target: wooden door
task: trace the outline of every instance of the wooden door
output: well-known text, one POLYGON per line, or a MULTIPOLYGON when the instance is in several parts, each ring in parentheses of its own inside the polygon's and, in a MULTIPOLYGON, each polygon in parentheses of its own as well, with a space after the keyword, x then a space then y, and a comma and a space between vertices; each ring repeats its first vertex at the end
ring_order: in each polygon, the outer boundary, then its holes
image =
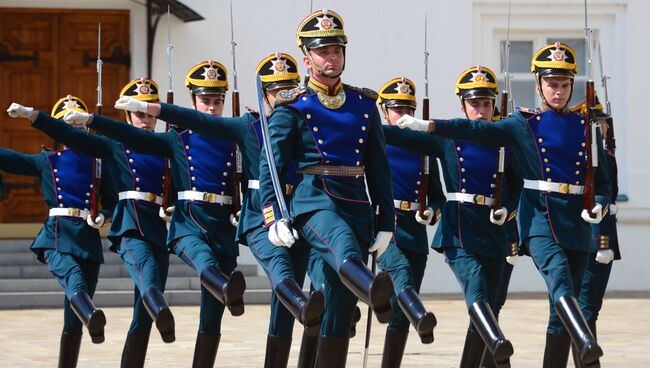
MULTIPOLYGON (((94 10, 7 8, 0 8, 0 147, 27 153, 39 153, 42 145, 53 147, 55 143, 45 135, 30 127, 28 120, 9 118, 4 111, 13 101, 49 113, 53 105, 59 98, 72 94, 79 97, 93 110, 97 97, 97 76, 96 69, 97 47, 97 24, 102 23, 102 34, 101 55, 104 60, 102 78, 104 115, 118 119, 122 116, 112 106, 123 85, 129 80, 130 57, 129 52, 129 10, 94 10)), ((15 222, 42 222, 48 213, 40 191, 40 183, 37 179, 2 173, 5 184, 5 197, 0 202, 0 223, 15 222)))

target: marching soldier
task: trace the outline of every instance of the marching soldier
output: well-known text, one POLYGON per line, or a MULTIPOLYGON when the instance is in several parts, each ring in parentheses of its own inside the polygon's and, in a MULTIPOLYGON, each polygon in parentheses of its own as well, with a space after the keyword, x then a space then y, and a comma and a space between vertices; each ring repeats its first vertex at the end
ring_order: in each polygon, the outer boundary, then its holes
MULTIPOLYGON (((48 265, 48 270, 55 276, 65 293, 64 310, 64 324, 60 344, 59 367, 76 367, 81 343, 82 325, 86 327, 93 343, 98 344, 104 342, 104 328, 106 321, 103 311, 96 308, 91 299, 96 289, 100 265, 103 261, 103 251, 98 229, 110 218, 114 203, 114 196, 109 185, 101 185, 104 208, 94 220, 90 217, 89 213, 93 184, 93 158, 66 148, 60 151, 45 149, 39 154, 25 154, 0 148, 0 170, 20 175, 34 176, 41 179, 43 196, 49 210, 49 215, 31 247, 40 262, 48 265)), ((87 107, 81 99, 69 95, 57 101, 51 112, 53 119, 60 119, 68 110, 87 112, 87 107)), ((32 120, 49 121, 44 113, 13 103, 7 111, 12 118, 23 118, 32 120)))
MULTIPOLYGON (((234 169, 233 142, 210 138, 190 130, 179 131, 173 130, 162 133, 151 132, 95 115, 69 114, 66 121, 87 125, 128 146, 137 147, 140 152, 169 158, 174 188, 177 192, 177 199, 174 206, 165 212, 173 212, 167 242, 170 249, 198 273, 201 281, 201 305, 200 320, 193 361, 193 367, 213 367, 221 335, 221 321, 225 306, 234 317, 244 314, 243 294, 246 286, 242 272, 234 270, 237 264, 238 246, 235 241, 235 230, 230 221, 232 197, 231 177, 234 169)), ((225 95, 228 88, 226 67, 216 61, 210 60, 198 64, 190 69, 186 75, 186 81, 195 109, 219 117, 223 111, 225 95)))
MULTIPOLYGON (((493 313, 499 283, 503 269, 504 260, 507 255, 506 234, 503 225, 516 208, 518 196, 509 197, 499 209, 492 208, 498 191, 506 192, 504 187, 497 188, 496 179, 499 156, 498 148, 481 146, 465 142, 443 139, 430 135, 401 130, 396 126, 384 126, 384 132, 388 143, 426 155, 440 157, 447 188, 447 200, 440 223, 435 234, 432 247, 438 251, 444 252, 446 260, 459 282, 465 297, 471 321, 459 367, 479 367, 486 346, 498 367, 510 367, 509 359, 513 352, 513 348, 500 329, 493 313)), ((497 92, 496 75, 489 69, 479 65, 465 70, 457 79, 456 92, 461 102, 461 111, 470 119, 492 120, 497 92)), ((506 175, 508 190, 517 193, 520 189, 520 181, 511 165, 506 165, 506 175)), ((403 114, 397 121, 412 117, 403 114)))
MULTIPOLYGON (((591 255, 582 283, 578 300, 581 309, 592 333, 597 338, 596 322, 602 305, 612 266, 612 261, 621 259, 618 241, 616 219, 617 208, 616 201, 618 194, 618 180, 616 159, 613 147, 608 147, 606 138, 605 151, 611 185, 611 196, 609 210, 600 223, 592 226, 592 241, 596 243, 597 252, 591 255)), ((602 137, 609 137, 611 117, 603 111, 603 107, 596 96, 595 114, 600 124, 601 133, 602 137)), ((576 349, 572 349, 575 367, 583 367, 576 349)), ((584 103, 578 107, 584 109, 584 103)))
MULTIPOLYGON (((241 215, 237 231, 237 238, 240 243, 247 245, 266 273, 273 287, 270 322, 266 348, 265 367, 286 367, 288 362, 294 318, 305 326, 305 333, 309 336, 317 336, 320 326, 324 305, 322 292, 316 291, 308 298, 301 292, 307 265, 309 250, 304 244, 298 243, 291 248, 277 247, 268 240, 267 229, 263 227, 263 221, 259 197, 259 163, 262 144, 260 121, 256 112, 248 112, 240 117, 229 118, 210 115, 190 109, 163 103, 140 103, 131 99, 121 99, 115 106, 160 117, 166 121, 173 121, 176 126, 190 129, 207 137, 230 140, 243 148, 243 169, 248 179, 248 190, 244 195, 241 215)), ((297 87, 300 80, 297 63, 293 57, 284 53, 274 53, 261 60, 257 67, 256 72, 262 80, 266 101, 271 108, 274 104, 276 94, 280 91, 297 87)), ((291 185, 286 185, 286 195, 290 195, 291 185)), ((296 179, 288 178, 288 184, 296 179)), ((293 171, 289 176, 296 176, 293 171)))
MULTIPOLYGON (((68 125, 61 121, 42 117, 33 122, 34 127, 43 131, 57 141, 62 143, 78 152, 100 158, 106 161, 113 180, 113 186, 118 192, 118 200, 108 237, 111 242, 110 249, 119 254, 135 284, 133 317, 124 346, 121 367, 140 367, 144 365, 152 322, 154 320, 164 342, 173 342, 175 338, 175 328, 174 319, 162 293, 166 282, 169 262, 169 254, 166 244, 167 229, 165 223, 158 215, 161 203, 164 163, 162 158, 138 153, 138 146, 127 146, 104 136, 95 135, 68 125)), ((132 81, 125 85, 120 94, 142 101, 159 101, 158 85, 151 79, 141 78, 132 81)), ((126 120, 131 126, 153 132, 157 120, 152 116, 140 113, 126 113, 126 120)), ((84 115, 84 112, 75 111, 74 114, 84 115)))
POLYGON ((512 148, 518 170, 524 176, 524 186, 519 207, 520 239, 547 284, 551 306, 543 367, 563 367, 567 364, 570 342, 577 346, 580 358, 586 366, 597 365, 602 352, 582 315, 576 299, 592 249, 590 224, 600 222, 611 197, 610 187, 599 132, 596 140, 600 165, 595 172, 595 207, 583 210, 583 199, 586 163, 586 146, 585 121, 583 116, 569 112, 568 104, 573 88, 574 76, 577 70, 575 53, 568 45, 559 42, 542 47, 532 58, 531 69, 537 79, 537 89, 542 101, 541 111, 521 108, 510 117, 496 124, 466 119, 425 121, 411 117, 403 117, 397 124, 405 128, 430 132, 434 134, 455 139, 465 139, 488 145, 508 145, 512 148))
MULTIPOLYGON (((439 218, 445 201, 440 182, 436 158, 428 158, 431 172, 427 187, 428 207, 424 212, 424 217, 420 217, 418 199, 420 183, 423 178, 422 156, 402 148, 387 145, 386 148, 392 176, 394 203, 397 219, 395 235, 395 242, 399 251, 408 261, 414 275, 415 289, 405 290, 392 300, 394 317, 387 327, 382 362, 382 367, 400 367, 408 335, 409 320, 400 308, 401 304, 411 303, 411 300, 418 301, 413 296, 420 288, 426 267, 429 249, 426 225, 433 225, 439 218)), ((417 104, 415 96, 416 88, 413 82, 405 77, 392 79, 379 89, 379 104, 386 122, 392 126, 403 114, 414 115, 417 104)), ((422 343, 433 343, 432 335, 421 336, 422 343)))
MULTIPOLYGON (((328 304, 324 314, 316 361, 316 367, 345 367, 352 318, 357 297, 369 305, 382 324, 392 320, 391 300, 394 281, 396 290, 414 289, 413 277, 406 260, 391 243, 395 220, 392 198, 392 184, 384 179, 390 175, 380 118, 376 105, 377 94, 373 91, 344 85, 340 77, 344 68, 346 40, 342 18, 335 12, 324 9, 311 13, 300 24, 297 31, 297 42, 304 55, 303 60, 312 73, 307 87, 278 92, 276 106, 269 120, 269 134, 278 172, 271 173, 264 154, 260 166, 260 189, 262 209, 270 241, 279 246, 291 246, 299 235, 328 265, 328 271, 338 276, 344 287, 329 285, 324 291, 328 304), (296 165, 299 176, 291 201, 291 209, 294 219, 292 224, 280 219, 271 176, 284 177, 291 163, 296 165), (367 252, 376 252, 379 265, 385 270, 377 275, 372 274, 364 265, 367 252), (370 195, 370 202, 366 193, 366 181, 370 195)), ((418 334, 432 334, 432 319, 410 304, 408 314, 419 328, 418 334)))

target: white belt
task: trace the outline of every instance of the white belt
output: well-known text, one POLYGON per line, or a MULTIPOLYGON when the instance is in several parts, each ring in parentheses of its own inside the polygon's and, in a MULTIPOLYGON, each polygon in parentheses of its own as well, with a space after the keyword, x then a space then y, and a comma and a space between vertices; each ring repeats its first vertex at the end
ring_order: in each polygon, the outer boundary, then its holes
POLYGON ((259 190, 260 185, 259 184, 259 180, 248 180, 248 188, 251 189, 255 189, 259 190))
POLYGON ((524 183, 523 187, 527 189, 531 189, 535 190, 553 192, 565 194, 570 194, 579 195, 584 193, 584 185, 575 185, 564 183, 560 183, 537 180, 524 179, 524 183))
POLYGON ((118 200, 124 200, 129 199, 140 200, 161 205, 162 203, 162 197, 159 196, 153 193, 148 192, 130 191, 124 191, 118 193, 118 200))
POLYGON ((230 196, 221 195, 214 193, 195 191, 182 191, 178 193, 178 200, 189 200, 206 202, 211 203, 217 203, 221 204, 228 205, 232 204, 232 197, 230 196))
POLYGON ((49 211, 49 216, 52 217, 59 216, 76 217, 80 218, 85 219, 89 216, 89 210, 83 210, 76 208, 50 208, 49 211))
POLYGON ((446 197, 448 201, 455 201, 463 203, 473 203, 473 204, 489 206, 494 205, 495 199, 488 196, 478 194, 462 193, 455 192, 453 193, 447 193, 446 197))
POLYGON ((419 203, 417 202, 413 202, 397 200, 394 200, 394 207, 401 210, 407 211, 411 211, 418 210, 419 208, 419 203))

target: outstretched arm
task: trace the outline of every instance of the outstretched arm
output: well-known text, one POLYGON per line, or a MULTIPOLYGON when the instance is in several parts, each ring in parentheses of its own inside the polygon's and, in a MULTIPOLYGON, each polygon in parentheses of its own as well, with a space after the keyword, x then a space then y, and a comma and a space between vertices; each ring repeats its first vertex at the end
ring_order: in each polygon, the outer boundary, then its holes
POLYGON ((229 140, 238 143, 242 143, 245 136, 248 131, 248 124, 256 118, 252 114, 247 113, 240 117, 227 117, 213 116, 196 110, 174 105, 164 103, 157 104, 149 103, 148 105, 159 105, 159 118, 171 124, 181 127, 191 129, 203 135, 215 138, 229 140))
POLYGON ((102 137, 88 132, 83 129, 77 128, 67 124, 61 120, 53 118, 43 112, 39 112, 37 117, 32 123, 33 127, 42 131, 56 141, 61 143, 81 153, 105 159, 109 157, 110 153, 111 141, 105 137, 102 137))
POLYGON ((14 174, 28 176, 40 177, 42 168, 43 156, 39 154, 27 154, 18 152, 13 150, 0 148, 0 171, 3 171, 14 174))
POLYGON ((111 138, 120 142, 136 151, 146 154, 168 157, 172 156, 171 141, 171 135, 176 133, 162 133, 152 132, 132 126, 126 123, 113 120, 100 115, 92 114, 87 126, 111 138))
POLYGON ((408 129, 401 129, 397 126, 391 125, 382 125, 383 132, 387 144, 412 151, 420 155, 429 156, 442 157, 444 152, 442 146, 441 138, 435 136, 426 132, 415 131, 408 129))

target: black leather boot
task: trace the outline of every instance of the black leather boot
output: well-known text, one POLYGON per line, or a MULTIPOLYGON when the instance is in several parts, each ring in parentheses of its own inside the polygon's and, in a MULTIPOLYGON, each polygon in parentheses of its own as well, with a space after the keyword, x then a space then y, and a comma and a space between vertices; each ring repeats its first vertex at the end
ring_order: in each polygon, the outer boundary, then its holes
POLYGON ((482 360, 480 366, 482 368, 495 368, 496 366, 494 359, 489 351, 490 350, 485 349, 484 352, 482 360))
POLYGON ((320 290, 314 291, 308 299, 303 293, 301 289, 293 279, 286 279, 276 285, 274 290, 278 298, 291 314, 304 326, 306 333, 310 336, 318 336, 322 320, 324 307, 324 298, 323 294, 320 290))
POLYGON ((557 301, 555 305, 555 309, 560 319, 567 330, 573 344, 576 348, 580 360, 585 366, 590 367, 598 364, 599 358, 603 355, 603 351, 597 343, 595 337, 591 332, 574 297, 568 296, 562 296, 557 301))
POLYGON ((79 354, 82 337, 81 335, 71 335, 67 333, 63 332, 61 336, 60 345, 60 351, 59 355, 58 368, 76 368, 79 354))
POLYGON ((221 335, 215 334, 210 334, 202 332, 198 332, 195 347, 192 368, 213 368, 217 353, 221 335))
POLYGON ((394 292, 392 280, 387 272, 381 272, 376 275, 371 273, 361 260, 353 258, 348 258, 343 261, 339 270, 340 278, 343 284, 359 298, 371 307, 380 323, 387 323, 394 318, 391 305, 391 299, 394 292))
POLYGON ((422 343, 427 344, 433 343, 434 339, 433 330, 437 323, 436 319, 433 313, 427 311, 415 290, 411 289, 404 289, 397 297, 399 306, 418 333, 422 343))
POLYGON ((387 329, 386 333, 383 353, 381 367, 384 368, 400 368, 407 340, 408 336, 408 331, 403 332, 387 329))
POLYGON ((167 343, 175 342, 175 321, 170 309, 166 302, 162 293, 159 290, 151 288, 142 295, 143 303, 150 316, 155 322, 156 326, 160 333, 163 341, 167 343))
POLYGON ((347 355, 349 343, 349 339, 347 338, 320 336, 318 342, 318 348, 316 360, 316 368, 344 368, 346 365, 347 355))
MULTIPOLYGON (((596 361, 588 365, 586 365, 581 361, 580 360, 579 353, 579 349, 577 349, 574 344, 571 348, 575 367, 578 368, 599 368, 600 364, 599 360, 596 361)), ((596 326, 595 323, 588 322, 588 325, 594 337, 597 340, 596 326)))
POLYGON ((307 335, 305 330, 303 333, 299 355, 298 361, 297 368, 313 368, 315 367, 317 351, 318 341, 318 337, 312 337, 307 335))
POLYGON ((485 344, 480 334, 474 329, 468 328, 465 341, 460 364, 459 368, 479 368, 483 353, 486 349, 485 344))
POLYGON ((90 297, 87 293, 77 293, 69 299, 72 310, 87 328, 90 336, 93 343, 98 344, 104 342, 105 339, 104 334, 104 327, 106 323, 106 319, 102 310, 95 307, 90 297))
POLYGON ((568 334, 556 334, 546 333, 546 343, 543 361, 543 368, 566 368, 567 364, 570 346, 570 338, 568 334))
POLYGON ((229 277, 222 272, 219 268, 212 266, 203 270, 200 275, 201 283, 211 294, 227 307, 233 316, 241 316, 244 312, 244 308, 243 295, 246 288, 246 284, 243 274, 239 271, 234 271, 229 277))
POLYGON ((287 368, 289 356, 291 345, 291 338, 267 335, 267 340, 264 368, 287 368))
POLYGON ((355 305, 355 310, 351 324, 350 329, 350 338, 352 338, 356 336, 356 324, 360 321, 361 317, 361 312, 359 307, 355 305))
MULTIPOLYGON (((510 368, 509 358, 513 353, 513 347, 510 341, 506 339, 498 324, 490 307, 485 301, 477 301, 470 307, 469 312, 470 318, 475 328, 482 338, 485 345, 494 358, 495 363, 497 368, 510 368)), ((479 364, 483 354, 479 354, 479 364)))
POLYGON ((123 350, 121 360, 121 368, 140 368, 144 367, 149 338, 149 334, 139 333, 128 333, 123 350))

